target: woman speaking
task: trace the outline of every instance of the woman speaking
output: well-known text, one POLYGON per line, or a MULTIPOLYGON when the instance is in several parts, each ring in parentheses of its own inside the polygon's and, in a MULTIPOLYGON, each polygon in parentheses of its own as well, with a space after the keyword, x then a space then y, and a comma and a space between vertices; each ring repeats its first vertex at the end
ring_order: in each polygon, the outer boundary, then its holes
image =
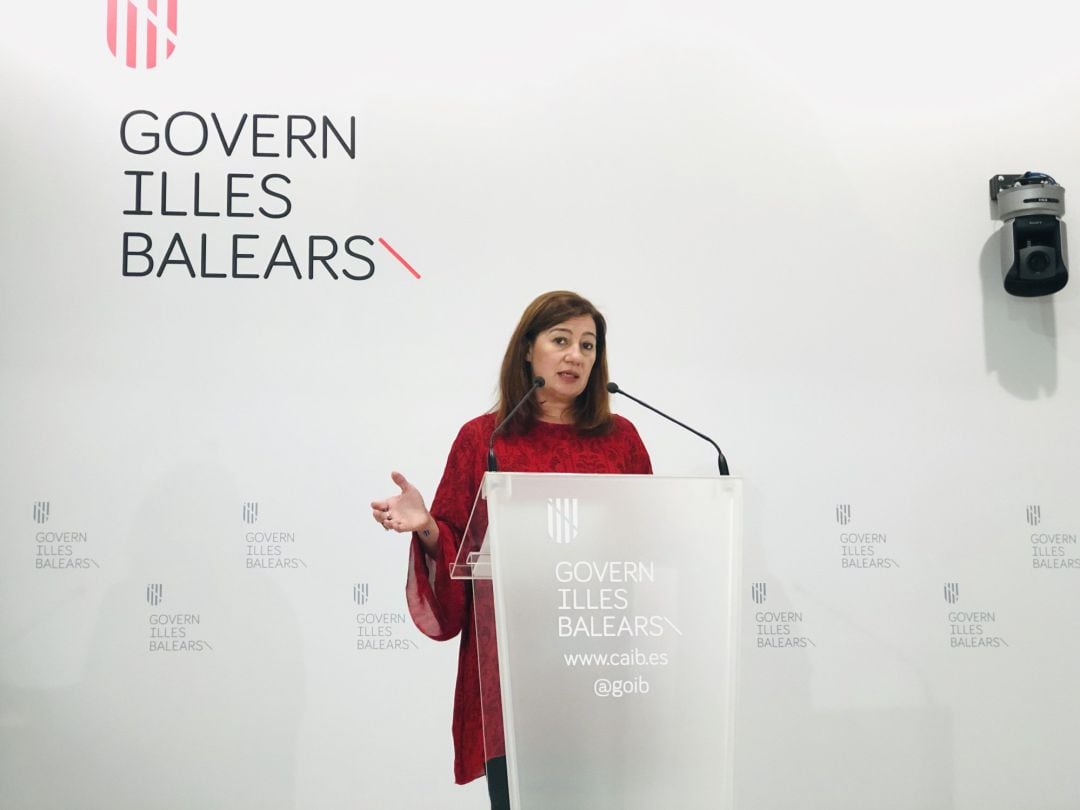
POLYGON ((486 747, 481 706, 481 679, 488 718, 501 717, 496 674, 479 671, 472 591, 465 580, 452 580, 449 574, 486 467, 488 446, 496 428, 523 399, 527 399, 494 441, 501 472, 651 474, 650 457, 631 422, 610 412, 606 352, 606 321, 589 301, 570 291, 552 291, 539 296, 525 309, 506 349, 501 368, 497 409, 465 423, 452 445, 442 478, 429 510, 420 492, 398 471, 391 476, 401 493, 372 502, 373 518, 386 529, 412 535, 406 599, 415 625, 426 635, 440 642, 461 634, 453 718, 456 782, 462 785, 487 773, 492 810, 509 809, 502 727, 488 730, 486 747))

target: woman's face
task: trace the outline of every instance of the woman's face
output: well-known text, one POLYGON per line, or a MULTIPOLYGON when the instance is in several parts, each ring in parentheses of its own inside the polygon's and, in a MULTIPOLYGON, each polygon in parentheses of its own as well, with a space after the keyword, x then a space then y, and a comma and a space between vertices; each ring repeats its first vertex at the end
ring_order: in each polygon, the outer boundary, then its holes
POLYGON ((589 315, 581 315, 569 319, 553 326, 537 335, 525 358, 531 363, 533 376, 541 376, 546 384, 537 393, 543 414, 548 417, 561 415, 586 388, 596 357, 597 341, 595 320, 589 315))

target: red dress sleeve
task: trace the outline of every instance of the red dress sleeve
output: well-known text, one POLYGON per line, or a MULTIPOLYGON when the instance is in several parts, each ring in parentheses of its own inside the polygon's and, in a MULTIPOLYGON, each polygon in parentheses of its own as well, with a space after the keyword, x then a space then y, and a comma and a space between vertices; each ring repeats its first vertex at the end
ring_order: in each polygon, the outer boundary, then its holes
POLYGON ((468 614, 468 581, 450 579, 450 566, 455 559, 485 467, 480 418, 463 425, 451 448, 441 481, 429 510, 439 526, 439 544, 437 556, 431 558, 424 551, 418 536, 412 538, 406 595, 411 617, 420 631, 436 640, 446 640, 458 635, 468 614))

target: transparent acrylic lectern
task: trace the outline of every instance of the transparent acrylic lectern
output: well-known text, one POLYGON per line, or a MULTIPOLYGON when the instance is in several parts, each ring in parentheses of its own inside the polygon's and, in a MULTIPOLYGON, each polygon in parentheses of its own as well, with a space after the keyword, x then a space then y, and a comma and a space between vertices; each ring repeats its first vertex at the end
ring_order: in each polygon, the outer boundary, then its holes
POLYGON ((500 753, 500 735, 505 741, 513 810, 650 810, 667 807, 727 810, 732 807, 735 670, 742 488, 740 479, 612 475, 487 473, 451 574, 458 579, 472 579, 487 752, 500 753))

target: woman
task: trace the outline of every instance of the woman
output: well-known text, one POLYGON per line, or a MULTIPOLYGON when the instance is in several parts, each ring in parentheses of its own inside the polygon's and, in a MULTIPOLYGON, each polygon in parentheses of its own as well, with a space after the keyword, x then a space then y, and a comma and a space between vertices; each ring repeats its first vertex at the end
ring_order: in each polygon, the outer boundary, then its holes
POLYGON ((388 530, 413 534, 406 600, 416 627, 435 640, 446 640, 461 634, 453 723, 456 783, 463 784, 487 773, 493 810, 508 807, 502 728, 489 729, 486 750, 481 710, 481 676, 489 720, 500 715, 497 672, 479 671, 472 593, 466 581, 450 579, 450 569, 486 468, 488 443, 495 429, 532 387, 535 376, 545 380, 494 441, 501 472, 613 473, 651 473, 650 457, 630 421, 610 413, 606 353, 606 321, 591 303, 573 292, 555 291, 538 296, 524 312, 506 350, 500 375, 500 398, 496 409, 465 424, 456 437, 430 511, 419 491, 398 472, 391 474, 401 493, 372 503, 373 518, 388 530))

